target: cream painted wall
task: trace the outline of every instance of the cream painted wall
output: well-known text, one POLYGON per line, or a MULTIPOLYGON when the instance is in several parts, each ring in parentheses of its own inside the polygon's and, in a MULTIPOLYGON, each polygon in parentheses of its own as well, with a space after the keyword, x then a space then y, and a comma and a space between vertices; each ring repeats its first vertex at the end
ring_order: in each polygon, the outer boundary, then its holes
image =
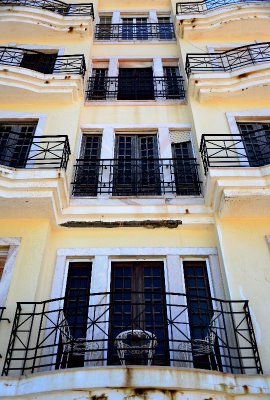
POLYGON ((270 373, 269 357, 270 357, 268 344, 269 340, 269 317, 270 291, 270 250, 265 238, 270 232, 270 219, 230 219, 220 220, 217 216, 216 221, 216 227, 220 251, 223 257, 224 270, 226 275, 230 298, 234 299, 249 300, 256 338, 265 373, 270 373))

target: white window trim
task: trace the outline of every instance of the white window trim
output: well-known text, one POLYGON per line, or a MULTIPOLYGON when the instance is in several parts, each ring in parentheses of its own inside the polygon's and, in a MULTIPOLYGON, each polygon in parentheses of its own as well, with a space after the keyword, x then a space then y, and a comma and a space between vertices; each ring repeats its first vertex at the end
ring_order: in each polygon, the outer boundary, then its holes
MULTIPOLYGON (((238 138, 237 137, 240 133, 237 123, 240 122, 258 122, 263 120, 270 121, 270 109, 250 109, 252 110, 233 112, 226 112, 226 116, 230 130, 233 139, 237 142, 238 138)), ((246 165, 246 157, 245 149, 238 144, 235 147, 245 156, 243 161, 239 156, 239 165, 243 164, 246 165)))
POLYGON ((7 256, 3 272, 0 283, 0 306, 5 307, 8 294, 11 282, 13 272, 21 241, 21 238, 13 237, 15 238, 9 237, 7 238, 3 237, 0 240, 0 246, 7 246, 9 247, 7 256))

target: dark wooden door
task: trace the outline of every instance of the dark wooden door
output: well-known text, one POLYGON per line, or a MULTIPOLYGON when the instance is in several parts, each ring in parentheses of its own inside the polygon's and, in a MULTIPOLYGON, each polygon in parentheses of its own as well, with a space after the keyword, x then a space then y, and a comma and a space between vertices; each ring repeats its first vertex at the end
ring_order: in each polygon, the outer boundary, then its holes
MULTIPOLYGON (((119 365, 120 361, 114 343, 116 336, 123 331, 134 330, 140 330, 149 332, 157 337, 157 345, 152 363, 154 365, 169 365, 169 359, 168 340, 167 325, 166 304, 164 274, 164 267, 162 262, 120 262, 118 263, 112 263, 111 284, 111 300, 110 323, 109 331, 110 343, 108 355, 108 363, 119 365)), ((128 355, 125 360, 127 364, 146 364, 147 354, 128 355)))

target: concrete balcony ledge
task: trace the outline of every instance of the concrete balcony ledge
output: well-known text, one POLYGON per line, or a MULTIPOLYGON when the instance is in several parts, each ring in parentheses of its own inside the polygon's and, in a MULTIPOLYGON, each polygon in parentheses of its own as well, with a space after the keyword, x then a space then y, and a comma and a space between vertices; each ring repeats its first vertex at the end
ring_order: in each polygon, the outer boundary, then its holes
POLYGON ((239 97, 242 100, 249 101, 262 100, 270 97, 270 62, 266 62, 264 63, 251 65, 246 67, 240 68, 231 72, 221 72, 217 71, 209 72, 198 72, 190 74, 189 81, 189 95, 201 103, 218 99, 222 100, 228 98, 229 95, 235 99, 239 97))
POLYGON ((64 16, 42 8, 15 6, 0 6, 0 33, 2 40, 8 42, 12 41, 16 42, 22 37, 29 38, 33 38, 33 30, 35 34, 35 37, 67 40, 88 39, 93 36, 93 21, 90 16, 76 15, 64 16))
POLYGON ((191 399, 240 400, 270 399, 270 375, 235 375, 212 371, 166 367, 151 367, 135 366, 133 367, 98 367, 69 369, 35 374, 19 377, 0 377, 0 392, 4 399, 37 399, 48 400, 53 398, 67 400, 128 400, 140 400, 144 399, 155 400, 179 400, 185 398, 191 399))
POLYGON ((205 203, 219 213, 220 217, 270 217, 270 204, 269 200, 270 192, 270 165, 260 167, 210 168, 207 175, 205 190, 205 203))
POLYGON ((68 197, 68 193, 66 175, 65 171, 61 169, 16 169, 4 166, 0 166, 0 218, 20 218, 23 216, 26 218, 50 218, 53 222, 60 215, 61 209, 67 205, 68 197))
POLYGON ((45 74, 18 66, 0 65, 0 98, 2 101, 20 104, 22 100, 22 97, 27 95, 28 102, 32 102, 45 103, 52 101, 64 103, 69 103, 83 98, 83 79, 81 75, 75 74, 61 74, 57 73, 53 74, 45 74))
POLYGON ((229 4, 210 10, 198 13, 186 14, 180 14, 176 15, 177 32, 179 37, 192 40, 227 39, 233 37, 237 41, 250 41, 254 39, 254 35, 262 40, 267 40, 267 31, 269 26, 270 10, 270 6, 269 2, 247 2, 241 3, 235 3, 229 4))

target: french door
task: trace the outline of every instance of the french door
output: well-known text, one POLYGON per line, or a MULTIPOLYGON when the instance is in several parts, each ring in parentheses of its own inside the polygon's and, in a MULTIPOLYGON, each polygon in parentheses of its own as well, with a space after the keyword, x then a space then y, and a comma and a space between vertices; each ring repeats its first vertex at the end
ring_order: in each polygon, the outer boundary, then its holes
POLYGON ((252 167, 262 166, 270 163, 270 123, 238 123, 239 130, 240 130, 244 147, 248 158, 249 164, 252 167))
MULTIPOLYGON (((67 322, 70 336, 69 340, 75 343, 80 341, 82 342, 86 341, 90 290, 92 266, 92 262, 70 262, 69 267, 66 286, 63 310, 64 315, 63 316, 67 322)), ((68 368, 84 366, 84 353, 78 354, 79 353, 64 354, 64 357, 68 357, 66 361, 61 355, 63 351, 63 346, 60 338, 58 353, 58 364, 60 368, 66 367, 68 368), (65 365, 60 365, 60 360, 65 365)))
POLYGON ((8 123, 2 122, 4 123, 0 123, 0 164, 11 167, 18 168, 24 168, 26 165, 32 142, 36 128, 36 123, 28 123, 24 124, 8 123))
MULTIPOLYGON (((115 365, 119 365, 120 361, 115 344, 115 339, 120 333, 128 331, 141 331, 146 332, 156 337, 157 343, 152 361, 152 365, 169 365, 169 358, 166 308, 164 274, 163 262, 133 262, 118 262, 112 263, 111 284, 111 305, 109 330, 110 344, 108 354, 108 364, 115 365)), ((125 356, 125 364, 147 364, 147 354, 137 352, 137 354, 130 354, 125 356)), ((131 338, 131 345, 134 344, 131 338)))
POLYGON ((149 68, 119 68, 118 89, 118 93, 117 100, 154 100, 153 71, 151 67, 149 68))
POLYGON ((75 176, 74 181, 73 194, 76 196, 96 196, 98 191, 99 176, 100 170, 100 156, 102 136, 100 135, 88 134, 84 134, 82 138, 82 144, 81 149, 80 158, 77 162, 75 176))
POLYGON ((196 195, 200 194, 199 180, 196 165, 193 156, 191 141, 185 141, 187 142, 175 143, 172 144, 172 149, 174 161, 174 171, 176 191, 176 195, 196 195))
POLYGON ((147 23, 147 18, 143 17, 139 17, 135 18, 122 18, 122 40, 147 40, 148 38, 147 23))
POLYGON ((116 135, 115 156, 113 187, 113 195, 123 195, 127 196, 144 195, 156 195, 160 194, 160 175, 158 158, 157 135, 120 135, 116 135))

